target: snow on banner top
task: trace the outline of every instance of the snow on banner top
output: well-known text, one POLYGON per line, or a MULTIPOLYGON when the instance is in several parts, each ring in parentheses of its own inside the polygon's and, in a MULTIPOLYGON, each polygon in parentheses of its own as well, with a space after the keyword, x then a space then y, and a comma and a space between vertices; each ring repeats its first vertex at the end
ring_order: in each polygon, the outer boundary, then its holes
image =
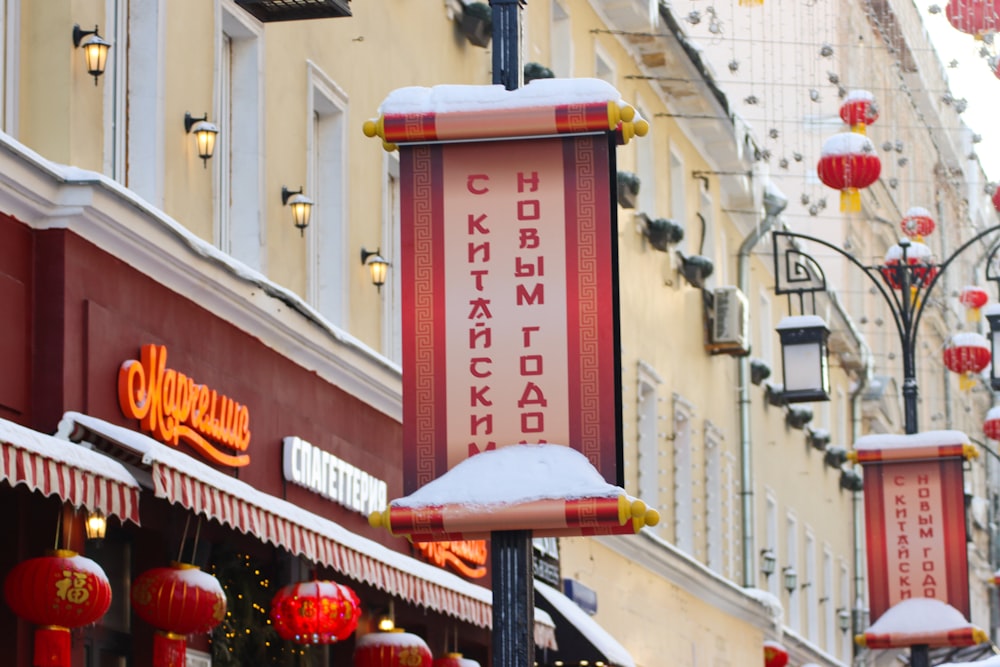
POLYGON ((392 91, 379 107, 379 117, 364 122, 363 131, 367 137, 382 137, 385 150, 394 150, 397 143, 416 143, 588 133, 616 131, 622 143, 626 143, 634 136, 644 136, 648 131, 648 122, 637 115, 635 108, 624 102, 615 88, 601 79, 577 79, 539 79, 510 92, 500 85, 487 86, 446 84, 432 87, 404 87, 392 91))
POLYGON ((964 432, 953 430, 937 430, 905 435, 891 434, 873 434, 860 437, 854 442, 854 450, 848 454, 851 459, 863 464, 893 460, 897 461, 940 458, 960 456, 970 459, 978 456, 978 452, 964 432))
POLYGON ((981 629, 969 623, 957 609, 940 600, 928 598, 912 598, 901 601, 887 610, 867 631, 857 637, 857 643, 871 649, 901 648, 916 645, 926 645, 930 647, 961 646, 973 645, 988 641, 988 635, 981 629))

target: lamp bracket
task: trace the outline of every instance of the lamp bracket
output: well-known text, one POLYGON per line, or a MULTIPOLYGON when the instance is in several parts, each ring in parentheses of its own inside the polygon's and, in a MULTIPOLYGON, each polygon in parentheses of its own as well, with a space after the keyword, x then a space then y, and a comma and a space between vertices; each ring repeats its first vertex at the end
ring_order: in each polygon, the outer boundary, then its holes
POLYGON ((72 35, 74 46, 78 48, 83 38, 89 35, 94 35, 99 37, 98 27, 96 24, 94 30, 82 30, 77 23, 74 27, 72 35))
POLYGON ((301 194, 303 193, 303 189, 302 185, 298 190, 293 191, 288 189, 286 186, 282 186, 282 191, 281 195, 282 199, 282 204, 287 205, 288 200, 292 195, 301 194))
POLYGON ((380 248, 375 251, 367 251, 363 246, 360 253, 362 266, 367 264, 369 257, 381 255, 380 248))
POLYGON ((195 123, 204 121, 207 122, 207 112, 201 117, 194 117, 188 112, 186 112, 184 121, 186 133, 190 133, 192 128, 195 123))

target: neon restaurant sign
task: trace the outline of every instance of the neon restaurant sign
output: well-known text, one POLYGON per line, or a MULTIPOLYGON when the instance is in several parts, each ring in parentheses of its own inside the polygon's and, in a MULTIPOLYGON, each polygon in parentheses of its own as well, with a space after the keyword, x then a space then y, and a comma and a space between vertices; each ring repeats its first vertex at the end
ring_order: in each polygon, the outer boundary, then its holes
POLYGON ((249 411, 247 407, 177 371, 167 367, 167 346, 148 344, 141 348, 140 360, 131 359, 122 363, 118 375, 118 401, 123 414, 128 418, 139 420, 141 429, 160 441, 175 447, 184 442, 209 461, 226 466, 241 467, 248 465, 250 460, 247 450, 250 442, 249 411))

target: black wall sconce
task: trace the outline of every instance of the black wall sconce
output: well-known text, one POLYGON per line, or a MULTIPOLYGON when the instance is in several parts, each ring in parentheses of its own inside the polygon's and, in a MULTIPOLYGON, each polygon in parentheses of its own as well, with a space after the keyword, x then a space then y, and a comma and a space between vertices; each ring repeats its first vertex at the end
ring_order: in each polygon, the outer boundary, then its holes
POLYGON ((828 466, 835 469, 839 469, 847 462, 848 456, 846 448, 839 446, 829 446, 824 453, 824 463, 828 466))
POLYGON ((811 427, 807 429, 807 439, 810 446, 820 451, 824 451, 831 440, 831 435, 829 431, 825 429, 817 429, 811 427))
POLYGON ((638 218, 640 229, 645 237, 653 248, 662 252, 668 252, 669 246, 680 242, 684 236, 684 231, 682 226, 672 220, 664 218, 649 218, 645 213, 639 213, 638 218))
POLYGON ((99 509, 95 509, 88 512, 85 524, 85 533, 88 540, 102 540, 106 537, 107 521, 103 513, 99 509))
POLYGON ((790 595, 797 589, 797 571, 791 566, 785 566, 782 570, 784 588, 790 595))
POLYGON ((774 573, 776 566, 776 556, 773 550, 769 548, 761 549, 760 556, 760 565, 762 574, 764 574, 765 578, 769 578, 774 573))
POLYGON ((287 187, 283 186, 281 192, 282 204, 291 207, 293 219, 293 223, 300 232, 300 236, 304 236, 304 230, 309 224, 311 216, 311 210, 314 204, 313 200, 303 194, 303 188, 301 187, 296 191, 290 191, 287 187))
POLYGON ((207 120, 207 113, 200 118, 193 118, 190 113, 185 113, 184 125, 186 133, 190 134, 194 132, 199 157, 203 159, 203 165, 207 169, 207 160, 212 157, 214 150, 217 135, 219 131, 217 126, 207 120))
POLYGON ((761 359, 755 358, 750 360, 750 378, 753 385, 758 386, 765 380, 769 378, 771 374, 771 369, 769 365, 761 359))
POLYGON ((714 270, 714 263, 708 258, 701 255, 694 255, 686 256, 679 252, 681 263, 681 272, 686 281, 694 287, 701 289, 705 288, 705 282, 712 274, 714 270))
POLYGON ((362 247, 361 252, 361 263, 369 268, 372 283, 375 285, 380 294, 381 287, 385 282, 389 262, 381 256, 380 250, 372 251, 368 251, 362 247))
POLYGON ((83 49, 84 59, 88 73, 94 76, 95 87, 100 75, 105 72, 107 57, 111 44, 99 36, 97 25, 93 30, 82 30, 79 25, 74 25, 72 36, 74 47, 83 49))
POLYGON ((626 171, 618 171, 616 175, 617 185, 617 200, 619 205, 624 208, 631 209, 635 208, 640 187, 640 178, 635 173, 626 171))
POLYGON ((791 428, 800 429, 804 429, 806 425, 813 419, 813 412, 811 408, 807 406, 790 406, 787 411, 785 417, 786 424, 791 428))

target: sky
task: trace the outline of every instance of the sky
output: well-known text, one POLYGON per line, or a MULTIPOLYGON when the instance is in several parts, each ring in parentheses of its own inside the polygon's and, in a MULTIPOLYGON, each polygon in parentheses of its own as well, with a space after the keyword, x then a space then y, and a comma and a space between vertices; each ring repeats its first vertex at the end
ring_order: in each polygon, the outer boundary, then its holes
POLYGON ((966 99, 968 103, 967 109, 961 116, 967 126, 982 137, 982 141, 975 148, 988 179, 992 182, 1000 182, 1000 125, 997 121, 997 102, 1000 97, 1000 80, 993 74, 986 59, 979 54, 984 47, 992 54, 997 54, 997 44, 990 45, 956 29, 948 22, 944 10, 948 0, 916 0, 916 5, 919 9, 932 42, 945 66, 954 99, 966 99), (936 4, 942 11, 932 14, 930 8, 936 4), (955 67, 950 66, 955 60, 955 67))

